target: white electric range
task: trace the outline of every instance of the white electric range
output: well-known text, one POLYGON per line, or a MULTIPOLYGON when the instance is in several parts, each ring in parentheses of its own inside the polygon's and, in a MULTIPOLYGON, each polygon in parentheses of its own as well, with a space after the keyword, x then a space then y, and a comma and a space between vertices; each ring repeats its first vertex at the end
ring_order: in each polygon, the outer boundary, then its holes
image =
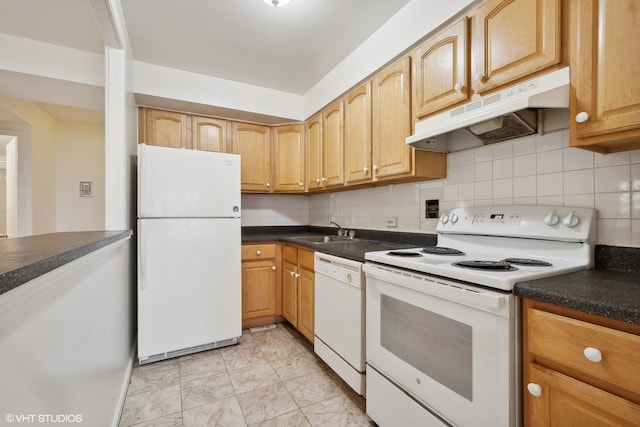
POLYGON ((370 252, 365 255, 367 344, 367 413, 382 427, 389 425, 478 426, 517 426, 521 424, 520 383, 520 325, 519 302, 512 291, 516 283, 586 269, 593 266, 596 240, 596 219, 594 209, 547 206, 493 206, 455 209, 441 216, 437 228, 437 246, 391 251, 370 252))

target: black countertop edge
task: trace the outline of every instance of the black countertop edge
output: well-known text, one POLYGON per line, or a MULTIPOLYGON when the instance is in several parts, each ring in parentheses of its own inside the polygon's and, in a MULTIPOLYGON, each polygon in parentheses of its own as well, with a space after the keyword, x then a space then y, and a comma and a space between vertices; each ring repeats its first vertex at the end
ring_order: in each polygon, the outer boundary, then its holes
POLYGON ((365 261, 364 256, 367 252, 429 246, 436 245, 436 234, 395 232, 357 229, 353 229, 356 233, 356 241, 336 242, 321 244, 307 242, 297 238, 312 235, 337 235, 337 227, 305 226, 263 227, 242 227, 242 243, 283 242, 294 244, 319 252, 325 253, 361 262, 365 261))
POLYGON ((96 231, 66 232, 46 234, 0 240, 0 295, 66 264, 119 240, 127 238, 133 234, 132 230, 123 230, 121 231, 96 231))
POLYGON ((520 297, 548 303, 558 306, 633 324, 640 325, 640 281, 636 272, 628 272, 598 269, 590 269, 548 278, 529 281, 516 284, 513 292, 520 297))

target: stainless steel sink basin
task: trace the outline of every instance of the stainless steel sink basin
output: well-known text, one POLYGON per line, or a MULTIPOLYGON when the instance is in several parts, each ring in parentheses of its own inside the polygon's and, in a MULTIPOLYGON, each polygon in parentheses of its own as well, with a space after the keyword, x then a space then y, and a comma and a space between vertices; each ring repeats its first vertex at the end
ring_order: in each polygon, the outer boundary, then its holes
POLYGON ((292 237, 292 239, 301 240, 310 243, 317 243, 344 242, 357 241, 360 239, 333 235, 325 235, 323 236, 308 236, 292 237))

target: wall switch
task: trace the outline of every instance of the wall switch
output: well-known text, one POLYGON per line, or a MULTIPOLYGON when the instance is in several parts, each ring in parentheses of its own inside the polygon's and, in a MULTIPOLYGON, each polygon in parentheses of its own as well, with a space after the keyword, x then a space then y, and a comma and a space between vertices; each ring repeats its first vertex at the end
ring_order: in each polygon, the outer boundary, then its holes
POLYGON ((385 225, 388 227, 397 227, 397 217, 387 217, 385 220, 385 225))

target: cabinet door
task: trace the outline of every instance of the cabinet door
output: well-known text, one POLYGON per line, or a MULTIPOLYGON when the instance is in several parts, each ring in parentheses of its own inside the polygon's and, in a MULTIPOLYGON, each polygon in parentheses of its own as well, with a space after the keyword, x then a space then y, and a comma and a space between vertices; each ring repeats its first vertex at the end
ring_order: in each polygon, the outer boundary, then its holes
POLYGON ((274 191, 301 192, 305 191, 305 148, 304 127, 303 123, 298 125, 293 125, 279 126, 274 129, 273 156, 274 162, 273 185, 274 191))
POLYGON ((225 120, 196 116, 191 116, 191 127, 192 137, 191 135, 192 148, 203 151, 224 152, 229 152, 229 133, 228 129, 229 123, 225 120))
POLYGON ((276 314, 276 268, 274 259, 267 260, 247 261, 242 262, 242 316, 243 320, 257 317, 272 315, 276 314))
POLYGON ((145 118, 146 138, 145 144, 167 147, 180 148, 191 148, 190 135, 189 127, 190 123, 189 117, 185 114, 161 110, 146 109, 145 118))
POLYGON ((322 157, 323 173, 322 178, 325 187, 340 185, 344 184, 343 129, 343 105, 341 101, 329 106, 323 110, 323 146, 322 157))
POLYGON ((405 143, 405 139, 411 134, 410 70, 410 58, 406 57, 376 75, 372 83, 372 93, 373 111, 372 115, 373 127, 373 158, 374 180, 412 172, 412 148, 405 143))
POLYGON ((571 118, 570 123, 571 145, 586 148, 605 153, 640 148, 640 81, 637 74, 640 69, 640 44, 637 39, 640 32, 640 9, 637 0, 581 0, 575 2, 576 34, 572 40, 571 61, 571 81, 574 88, 570 104, 571 118))
POLYGON ((283 264, 283 274, 282 278, 283 294, 283 317, 295 327, 298 328, 298 291, 297 266, 291 263, 285 261, 283 264))
POLYGON ((468 19, 466 17, 429 39, 416 50, 413 56, 414 74, 412 78, 414 109, 414 117, 418 120, 427 115, 468 99, 470 91, 468 87, 469 67, 468 19))
POLYGON ((372 145, 371 136, 371 83, 366 83, 348 94, 344 101, 344 133, 345 155, 345 180, 347 184, 366 182, 371 180, 371 173, 372 159, 371 149, 372 145))
POLYGON ((314 307, 315 279, 314 272, 303 268, 299 268, 298 301, 298 323, 297 328, 306 338, 313 342, 314 338, 314 318, 315 314, 314 307))
POLYGON ((269 192, 271 188, 271 164, 270 127, 246 123, 234 122, 232 127, 233 129, 233 153, 241 155, 241 187, 242 191, 246 191, 269 192))
POLYGON ((322 188, 322 122, 322 113, 310 119, 307 123, 307 145, 306 149, 307 155, 306 186, 308 190, 312 190, 322 188))
POLYGON ((615 426, 635 426, 640 425, 640 406, 624 399, 549 369, 530 363, 529 370, 529 378, 524 380, 525 405, 528 405, 528 416, 524 424, 531 427, 538 426, 569 426, 592 427, 615 426), (535 396, 530 394, 528 387, 540 386, 540 396, 535 396))
POLYGON ((474 78, 474 86, 477 92, 482 93, 558 63, 561 59, 561 0, 491 0, 477 8, 476 19, 476 31, 473 38, 474 78))

